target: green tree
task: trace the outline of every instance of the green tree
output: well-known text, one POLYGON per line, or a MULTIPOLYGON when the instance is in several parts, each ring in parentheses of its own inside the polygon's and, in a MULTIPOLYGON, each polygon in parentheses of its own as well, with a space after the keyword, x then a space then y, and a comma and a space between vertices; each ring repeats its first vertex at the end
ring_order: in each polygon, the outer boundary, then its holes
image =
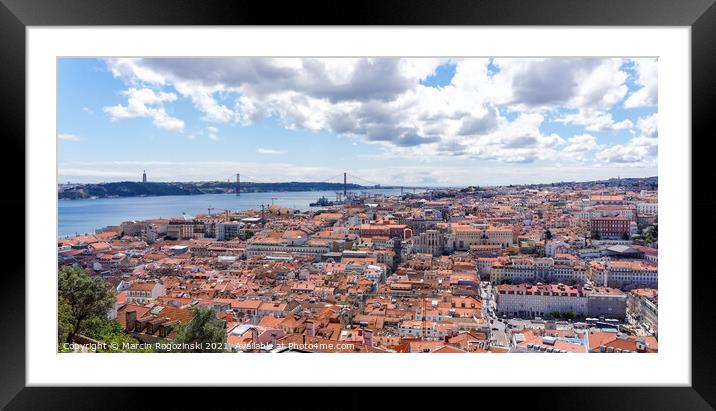
POLYGON ((141 346, 144 348, 134 348, 131 346, 140 343, 137 339, 127 334, 117 319, 108 319, 105 317, 95 316, 86 320, 80 330, 81 334, 107 344, 107 349, 101 352, 152 352, 151 348, 147 348, 147 346, 141 346))
POLYGON ((174 342, 180 344, 185 344, 194 345, 194 347, 180 350, 182 352, 223 352, 223 345, 226 341, 226 332, 223 321, 217 318, 214 310, 209 307, 205 308, 197 307, 193 307, 193 319, 187 323, 178 326, 174 342))
POLYGON ((59 314, 64 317, 65 325, 70 324, 65 341, 71 344, 73 337, 79 332, 84 321, 94 316, 105 318, 108 312, 114 303, 114 293, 110 286, 103 280, 97 277, 92 277, 81 267, 60 267, 58 278, 58 292, 60 301, 64 300, 59 308, 65 310, 59 314))
POLYGON ((649 244, 657 240, 658 238, 658 230, 657 225, 654 225, 650 226, 644 230, 644 239, 647 244, 649 244))
POLYGON ((61 296, 58 296, 58 342, 66 341, 68 334, 71 333, 74 326, 74 322, 71 311, 70 312, 70 307, 66 299, 61 296))

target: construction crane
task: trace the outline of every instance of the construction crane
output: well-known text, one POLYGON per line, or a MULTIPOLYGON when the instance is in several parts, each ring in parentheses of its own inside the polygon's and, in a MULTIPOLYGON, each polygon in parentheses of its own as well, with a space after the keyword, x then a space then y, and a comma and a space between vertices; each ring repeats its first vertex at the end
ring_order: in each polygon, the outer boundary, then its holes
POLYGON ((265 216, 267 211, 270 214, 272 214, 274 210, 271 208, 273 207, 267 204, 261 204, 261 219, 264 220, 265 220, 265 216))
POLYGON ((225 221, 228 221, 229 219, 229 214, 230 210, 226 209, 221 209, 212 207, 208 207, 208 214, 211 218, 212 214, 212 210, 216 210, 224 212, 225 216, 225 221))

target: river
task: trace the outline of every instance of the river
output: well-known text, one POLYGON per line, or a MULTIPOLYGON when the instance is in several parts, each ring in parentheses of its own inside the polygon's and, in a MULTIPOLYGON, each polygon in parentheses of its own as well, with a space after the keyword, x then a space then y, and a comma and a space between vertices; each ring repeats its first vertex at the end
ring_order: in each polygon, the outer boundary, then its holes
MULTIPOLYGON (((76 200, 58 200, 58 234, 60 238, 78 234, 93 233, 98 229, 109 226, 117 226, 124 221, 163 218, 181 217, 183 213, 191 215, 208 212, 209 206, 215 209, 211 213, 220 213, 219 209, 227 209, 233 211, 241 211, 251 208, 259 210, 261 206, 274 204, 304 211, 312 208, 308 205, 323 196, 330 200, 336 200, 336 191, 307 191, 303 192, 283 192, 243 193, 239 196, 232 194, 217 194, 139 197, 86 199, 76 200)), ((360 191, 375 194, 396 195, 400 194, 400 189, 371 189, 360 191)))

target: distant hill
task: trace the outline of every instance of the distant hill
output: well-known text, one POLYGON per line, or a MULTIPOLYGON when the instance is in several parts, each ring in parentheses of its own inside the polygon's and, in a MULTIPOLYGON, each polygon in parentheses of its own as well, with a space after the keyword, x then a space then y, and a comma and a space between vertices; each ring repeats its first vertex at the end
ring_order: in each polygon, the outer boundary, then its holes
MULTIPOLYGON (((58 198, 63 199, 105 198, 149 196, 187 195, 235 193, 235 182, 150 182, 146 183, 136 182, 122 182, 91 184, 67 184, 58 186, 58 198)), ((647 177, 645 178, 627 178, 580 182, 564 182, 540 184, 518 185, 511 185, 506 187, 540 188, 559 187, 566 187, 577 189, 604 187, 622 187, 626 189, 644 189, 653 190, 658 189, 658 177, 647 177)), ((335 191, 343 191, 343 183, 309 182, 290 182, 268 183, 241 182, 241 193, 262 192, 335 191)), ((495 187, 486 186, 482 187, 470 186, 459 190, 464 193, 479 193, 487 196, 490 192, 486 189, 495 187)), ((376 188, 354 184, 347 184, 347 190, 362 190, 376 188)))
POLYGON ((657 175, 652 177, 636 178, 613 178, 606 180, 585 181, 579 182, 574 181, 542 184, 536 184, 524 185, 521 187, 534 188, 561 187, 567 187, 577 189, 584 189, 602 187, 621 187, 627 189, 641 189, 654 190, 658 189, 658 179, 657 175))
MULTIPOLYGON (((136 182, 114 182, 112 183, 88 184, 73 184, 69 186, 60 185, 58 189, 58 199, 106 198, 148 196, 189 195, 235 193, 235 183, 223 182, 150 182, 146 183, 136 182)), ((285 192, 308 191, 342 191, 344 185, 340 183, 307 182, 256 183, 249 182, 241 182, 241 193, 260 192, 285 192)), ((355 184, 347 184, 348 190, 357 190, 370 188, 355 184)))

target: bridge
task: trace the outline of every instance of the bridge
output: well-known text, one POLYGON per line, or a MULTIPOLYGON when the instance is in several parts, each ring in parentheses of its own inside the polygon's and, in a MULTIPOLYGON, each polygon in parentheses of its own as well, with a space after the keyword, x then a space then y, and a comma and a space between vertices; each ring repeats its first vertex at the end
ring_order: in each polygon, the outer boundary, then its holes
MULTIPOLYGON (((407 191, 415 193, 417 190, 430 191, 449 189, 454 187, 417 186, 409 185, 383 184, 350 174, 344 171, 343 173, 320 180, 310 181, 306 181, 313 183, 331 183, 342 184, 343 188, 342 196, 347 197, 350 191, 348 187, 349 183, 362 186, 366 189, 401 189, 401 195, 407 191)), ((230 183, 235 177, 235 192, 238 197, 241 193, 241 183, 242 179, 241 173, 236 173, 236 176, 231 176, 227 179, 230 183)), ((275 184, 279 182, 267 182, 244 174, 244 183, 275 184)), ((339 195, 342 193, 336 193, 339 195)))

